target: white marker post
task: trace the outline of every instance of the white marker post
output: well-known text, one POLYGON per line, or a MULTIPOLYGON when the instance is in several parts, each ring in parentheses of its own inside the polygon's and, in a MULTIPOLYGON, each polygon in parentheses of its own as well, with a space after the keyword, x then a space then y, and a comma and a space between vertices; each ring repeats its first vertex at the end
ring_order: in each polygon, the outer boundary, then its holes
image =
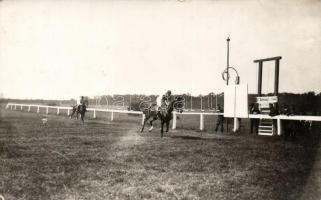
POLYGON ((172 128, 173 130, 176 129, 177 119, 177 114, 175 110, 173 113, 173 119, 172 128))
POLYGON ((280 136, 282 135, 282 125, 281 120, 279 117, 277 120, 277 135, 280 136))
POLYGON ((204 115, 202 114, 200 114, 200 130, 203 131, 204 129, 204 115))
POLYGON ((114 114, 112 110, 111 115, 111 121, 115 120, 114 119, 114 114))

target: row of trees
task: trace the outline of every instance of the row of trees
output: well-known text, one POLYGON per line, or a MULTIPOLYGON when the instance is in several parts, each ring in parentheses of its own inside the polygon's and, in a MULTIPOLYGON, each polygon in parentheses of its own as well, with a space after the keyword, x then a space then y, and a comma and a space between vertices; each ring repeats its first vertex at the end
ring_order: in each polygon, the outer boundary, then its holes
MULTIPOLYGON (((140 110, 139 106, 142 102, 151 103, 156 102, 156 95, 144 95, 136 94, 132 95, 126 94, 128 95, 108 95, 96 96, 92 98, 88 98, 89 106, 92 107, 97 107, 115 109, 123 109, 140 110)), ((282 105, 285 104, 289 106, 294 105, 296 110, 300 114, 320 114, 321 110, 321 93, 316 94, 315 92, 309 92, 300 94, 290 93, 279 93, 279 109, 281 109, 282 105)), ((184 101, 185 109, 190 110, 214 110, 218 104, 223 105, 224 103, 224 97, 223 93, 219 94, 210 93, 207 95, 203 95, 193 96, 187 93, 185 94, 179 94, 184 97, 184 101)), ((38 104, 42 104, 56 106, 70 106, 76 103, 76 99, 66 100, 62 100, 22 99, 4 99, 0 99, 2 103, 13 102, 19 103, 38 104)), ((256 94, 249 94, 249 104, 256 102, 256 94)), ((266 94, 269 96, 273 96, 273 94, 266 94)))

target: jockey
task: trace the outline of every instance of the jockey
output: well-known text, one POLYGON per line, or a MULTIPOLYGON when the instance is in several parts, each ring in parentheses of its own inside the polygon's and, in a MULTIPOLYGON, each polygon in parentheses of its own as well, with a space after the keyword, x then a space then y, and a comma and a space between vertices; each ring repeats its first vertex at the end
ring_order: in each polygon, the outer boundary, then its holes
POLYGON ((84 96, 79 96, 81 97, 77 99, 76 108, 79 108, 79 106, 84 104, 85 102, 84 96))
POLYGON ((156 101, 156 110, 159 111, 161 107, 166 107, 170 104, 173 99, 173 95, 172 97, 171 92, 169 89, 165 94, 166 95, 158 95, 156 101))
POLYGON ((174 98, 172 95, 171 90, 168 90, 165 95, 163 95, 162 101, 162 105, 165 105, 167 108, 173 100, 174 98))

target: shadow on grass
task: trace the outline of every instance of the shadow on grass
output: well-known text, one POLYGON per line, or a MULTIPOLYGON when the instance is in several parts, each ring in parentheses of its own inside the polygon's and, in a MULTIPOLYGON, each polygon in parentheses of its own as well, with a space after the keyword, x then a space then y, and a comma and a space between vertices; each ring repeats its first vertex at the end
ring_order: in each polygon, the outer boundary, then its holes
POLYGON ((206 139, 201 137, 195 136, 170 136, 170 138, 178 138, 192 140, 203 140, 206 139))

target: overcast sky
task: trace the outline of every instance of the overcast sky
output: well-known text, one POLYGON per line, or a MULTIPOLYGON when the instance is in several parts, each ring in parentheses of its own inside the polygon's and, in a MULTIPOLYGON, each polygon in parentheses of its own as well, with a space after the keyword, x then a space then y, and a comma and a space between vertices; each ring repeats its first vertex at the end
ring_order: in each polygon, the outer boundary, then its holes
MULTIPOLYGON (((175 93, 191 93, 195 95, 222 92, 225 84, 221 77, 221 73, 226 66, 226 38, 230 36, 230 65, 238 70, 242 83, 249 85, 249 92, 253 93, 257 92, 257 66, 252 60, 266 57, 283 56, 280 65, 280 92, 305 92, 310 91, 321 92, 321 1, 295 0, 281 1, 261 0, 263 1, 246 0, 242 1, 224 0, 203 1, 199 0, 173 1, 168 0, 104 1, 86 1, 82 0, 66 1, 16 1, 2 0, 0 6, 0 93, 12 98, 30 98, 63 99, 75 98, 81 95, 92 95, 136 93, 155 94, 165 93, 169 88, 175 93)), ((273 62, 265 63, 263 91, 273 91, 273 62)))

